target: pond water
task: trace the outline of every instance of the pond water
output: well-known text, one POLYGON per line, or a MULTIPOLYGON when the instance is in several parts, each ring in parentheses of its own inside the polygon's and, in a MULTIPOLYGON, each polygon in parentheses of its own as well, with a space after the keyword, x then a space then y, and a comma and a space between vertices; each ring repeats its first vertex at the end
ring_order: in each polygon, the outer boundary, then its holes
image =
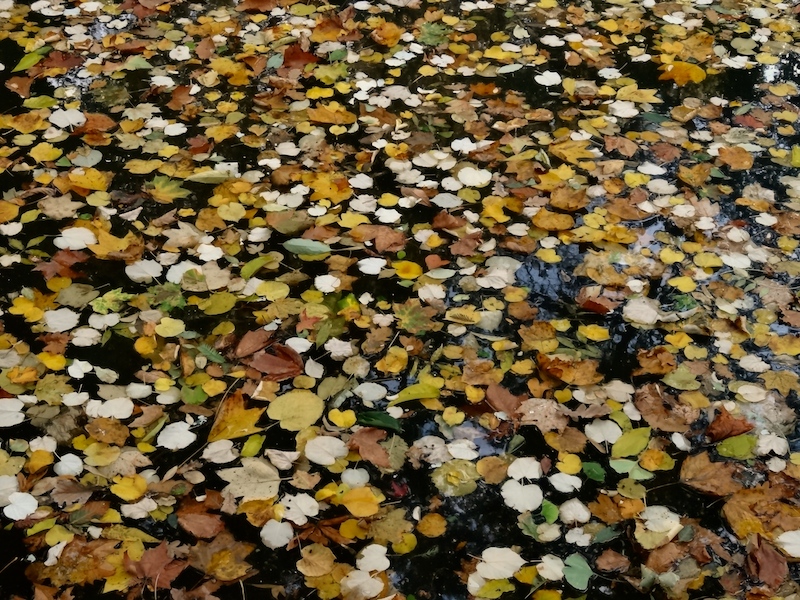
POLYGON ((796 6, 788 2, 613 2, 303 2, 290 0, 73 2, 0 0, 0 192, 0 426, 0 499, 7 542, 0 550, 0 596, 45 598, 92 597, 261 598, 613 598, 797 597, 800 457, 798 364, 800 351, 798 75, 796 6), (291 532, 281 543, 268 531, 279 524, 291 532), (274 408, 295 398, 294 410, 274 408))

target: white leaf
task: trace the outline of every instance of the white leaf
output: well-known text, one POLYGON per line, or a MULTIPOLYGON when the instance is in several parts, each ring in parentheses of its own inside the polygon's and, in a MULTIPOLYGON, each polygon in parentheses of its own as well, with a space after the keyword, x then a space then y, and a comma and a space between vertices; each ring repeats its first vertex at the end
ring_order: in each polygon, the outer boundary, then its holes
POLYGON ((292 526, 286 522, 279 522, 275 520, 269 520, 260 531, 260 536, 262 541, 268 548, 273 549, 284 547, 291 541, 294 535, 292 526))
POLYGON ((564 575, 563 571, 565 566, 564 562, 559 558, 553 555, 548 554, 543 556, 540 563, 537 567, 538 574, 544 579, 552 581, 557 581, 562 579, 564 575))
POLYGON ((357 558, 356 565, 358 569, 368 572, 381 572, 387 570, 390 566, 390 561, 386 557, 387 547, 379 544, 372 544, 362 549, 359 558, 357 558))
POLYGON ((332 275, 328 274, 317 276, 314 281, 314 285, 320 292, 327 293, 332 293, 336 291, 341 284, 341 280, 339 278, 332 275))
POLYGON ((534 80, 541 85, 546 86, 550 86, 559 85, 562 81, 561 76, 557 72, 546 70, 542 74, 534 76, 534 80))
POLYGON ((492 176, 491 172, 485 169, 477 169, 469 166, 463 168, 458 171, 457 177, 460 182, 467 186, 474 187, 484 187, 490 183, 492 176))
POLYGON ((578 498, 573 498, 563 503, 559 508, 559 518, 564 524, 587 523, 591 518, 591 512, 578 498))
POLYGON ((173 450, 177 450, 185 448, 195 441, 197 435, 189 430, 189 424, 182 420, 181 422, 171 423, 166 426, 159 434, 156 442, 158 446, 173 450))
POLYGON ((356 569, 347 574, 340 582, 342 597, 346 600, 367 600, 375 597, 382 591, 384 586, 383 582, 372 578, 367 572, 356 569))
POLYGON ((373 185, 373 179, 369 176, 364 173, 359 173, 359 174, 349 179, 348 182, 352 188, 359 189, 370 189, 373 185))
POLYGON ((360 271, 365 274, 372 275, 378 275, 388 262, 382 258, 372 257, 359 260, 357 264, 360 271))
POLYGON ((56 333, 67 331, 75 327, 78 323, 80 318, 80 314, 67 308, 62 308, 55 310, 45 311, 44 318, 48 331, 56 333))
POLYGON ((294 463, 300 456, 300 452, 294 451, 288 451, 269 449, 264 452, 272 464, 279 470, 288 470, 292 468, 294 463))
POLYGON ((579 477, 562 473, 558 473, 549 477, 549 481, 552 486, 559 491, 565 493, 570 493, 579 490, 582 485, 582 481, 579 477))
POLYGON ((318 515, 319 511, 319 504, 314 498, 307 494, 302 493, 295 495, 287 495, 282 498, 281 501, 285 508, 284 513, 285 518, 300 526, 305 525, 308 521, 308 517, 313 517, 318 515))
POLYGON ((151 498, 143 498, 143 499, 133 504, 126 504, 121 506, 120 510, 123 516, 133 519, 143 519, 148 517, 150 512, 158 508, 158 504, 151 498))
POLYGON ((520 555, 509 548, 495 547, 491 547, 484 550, 481 556, 481 561, 477 565, 476 570, 479 575, 486 579, 504 579, 513 576, 526 562, 520 555))
POLYGON ((504 499, 505 504, 518 512, 533 511, 537 509, 541 506, 543 499, 543 494, 540 487, 535 484, 524 485, 513 479, 505 482, 501 489, 501 493, 504 499))
POLYGON ((786 553, 795 558, 800 558, 800 530, 794 530, 792 531, 788 531, 783 533, 773 540, 786 552, 786 553))
POLYGON ((0 400, 0 427, 11 427, 25 421, 25 414, 20 411, 24 405, 22 401, 16 398, 4 398, 0 400))
POLYGON ((540 462, 536 459, 532 457, 521 457, 514 460, 509 467, 506 473, 515 480, 523 479, 539 479, 543 474, 540 462))
POLYGON ((72 108, 73 109, 59 109, 52 112, 48 119, 52 123, 58 127, 64 129, 72 127, 78 127, 82 125, 86 122, 86 117, 80 110, 72 108))
POLYGON ((125 273, 131 280, 137 283, 150 283, 155 277, 160 277, 163 271, 162 265, 156 261, 147 259, 149 260, 139 260, 125 267, 125 273))
POLYGON ((222 469, 218 471, 218 475, 230 484, 223 489, 237 498, 241 497, 243 502, 251 500, 265 500, 277 496, 280 484, 280 477, 277 471, 267 460, 254 457, 241 458, 242 467, 236 468, 222 469))
POLYGON ((647 529, 654 532, 668 532, 680 525, 680 516, 664 506, 650 506, 640 513, 639 517, 644 521, 644 524, 647 529))
POLYGON ((761 402, 767 398, 767 390, 757 385, 751 384, 745 384, 739 386, 736 390, 737 396, 746 401, 752 403, 756 403, 761 402))
POLYGON ((96 412, 96 417, 110 418, 114 418, 122 420, 129 418, 132 414, 135 407, 131 399, 126 397, 119 397, 103 402, 96 412))
POLYGON ((35 497, 28 493, 20 492, 13 492, 8 496, 9 504, 3 508, 3 512, 7 518, 15 521, 24 519, 33 514, 38 508, 38 502, 35 497))
POLYGON ((608 420, 594 419, 593 422, 587 425, 584 430, 585 434, 589 439, 597 444, 602 444, 606 442, 612 444, 618 440, 622 434, 622 430, 615 422, 608 420))
POLYGON ((60 236, 54 239, 54 245, 60 249, 79 250, 98 243, 98 239, 92 231, 83 227, 66 228, 62 231, 60 236))
POLYGON ((16 476, 8 475, 0 475, 0 507, 6 506, 11 503, 9 498, 11 494, 19 491, 19 483, 16 476))
POLYGON ((54 465, 54 470, 58 475, 65 476, 77 476, 81 474, 84 468, 82 459, 78 456, 71 453, 61 455, 61 460, 54 465))
POLYGON ((305 454, 309 461, 325 466, 331 465, 335 463, 337 459, 347 456, 348 452, 346 444, 339 438, 328 436, 319 436, 307 441, 305 448, 305 454))
POLYGON ((228 463, 239 457, 238 451, 235 450, 233 441, 229 440, 218 440, 208 444, 203 453, 202 458, 210 462, 217 464, 223 464, 228 463))

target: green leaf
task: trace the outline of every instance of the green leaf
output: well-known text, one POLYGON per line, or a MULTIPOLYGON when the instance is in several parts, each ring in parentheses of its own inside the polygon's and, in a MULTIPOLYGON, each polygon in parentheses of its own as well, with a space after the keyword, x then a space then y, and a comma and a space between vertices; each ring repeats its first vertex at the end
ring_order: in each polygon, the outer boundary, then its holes
POLYGON ((54 106, 58 104, 58 100, 46 95, 42 95, 44 96, 39 96, 28 98, 23 102, 23 106, 30 109, 48 108, 54 106))
POLYGON ((45 46, 25 55, 12 70, 12 72, 16 72, 25 70, 39 63, 50 50, 52 46, 45 46))
POLYGON ((385 412, 379 411, 368 411, 357 414, 357 422, 362 425, 389 429, 398 432, 402 432, 402 427, 400 421, 385 412))
POLYGON ((582 469, 586 476, 595 481, 599 482, 603 482, 606 476, 606 472, 600 464, 596 462, 582 462, 582 469))
POLYGON ((611 452, 612 456, 617 458, 637 455, 646 448, 649 442, 651 431, 651 427, 643 427, 626 432, 613 444, 611 452))
POLYGON ((754 457, 754 450, 757 444, 757 437, 752 435, 743 434, 728 438, 718 444, 717 451, 720 456, 744 460, 754 457))
POLYGON ((273 257, 267 255, 263 255, 249 261, 240 269, 240 274, 243 279, 248 280, 265 265, 273 260, 273 257))
POLYGON ((201 405, 209 396, 204 392, 200 386, 196 387, 183 387, 181 390, 181 397, 184 403, 192 405, 201 405))
POLYGON ((685 364, 681 364, 675 371, 673 371, 662 378, 662 381, 666 384, 678 390, 691 391, 699 389, 701 385, 696 379, 695 373, 694 375, 685 364))
POLYGON ((440 390, 436 387, 428 384, 417 383, 406 388, 399 393, 396 398, 391 401, 388 406, 393 406, 405 402, 413 400, 428 399, 438 398, 440 394, 440 390))
POLYGON ((559 510, 557 505, 547 500, 543 500, 541 508, 541 515, 545 518, 546 522, 550 524, 554 523, 558 518, 559 514, 559 510))
POLYGON ((145 191, 156 201, 162 203, 171 203, 176 199, 189 197, 191 192, 181 186, 180 182, 172 179, 167 176, 158 175, 150 182, 145 185, 145 191))
POLYGON ((329 245, 317 241, 299 238, 295 238, 287 241, 282 244, 286 250, 295 254, 312 255, 326 253, 332 251, 329 245))
POLYGON ((574 553, 565 559, 564 575, 567 582, 576 589, 583 591, 587 591, 589 581, 594 574, 584 557, 578 553, 574 553))
POLYGON ((601 529, 594 537, 593 542, 597 544, 601 544, 612 540, 620 536, 620 531, 615 528, 615 526, 611 526, 601 529))
POLYGON ((219 364, 223 364, 226 362, 223 356, 213 348, 207 344, 200 344, 198 347, 198 351, 210 361, 219 364))

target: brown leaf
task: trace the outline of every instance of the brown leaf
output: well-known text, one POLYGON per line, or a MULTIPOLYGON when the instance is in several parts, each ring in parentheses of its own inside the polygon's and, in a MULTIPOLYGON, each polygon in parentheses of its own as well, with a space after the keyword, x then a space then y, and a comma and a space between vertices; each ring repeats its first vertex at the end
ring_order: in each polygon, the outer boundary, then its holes
POLYGON ((278 382, 295 377, 303 373, 304 364, 302 358, 297 352, 290 347, 285 345, 276 343, 269 348, 270 352, 265 350, 255 353, 251 359, 244 361, 248 366, 252 367, 265 374, 265 379, 278 382))
POLYGON ((205 503, 198 502, 194 498, 188 497, 181 502, 181 506, 177 513, 177 517, 178 523, 184 530, 198 538, 207 539, 213 538, 224 529, 224 524, 220 515, 209 513, 205 503))
POLYGON ((753 429, 754 426, 745 419, 739 418, 735 418, 726 410, 724 406, 721 406, 718 411, 714 419, 706 429, 706 434, 713 443, 731 437, 745 433, 753 429))
POLYGON ((385 468, 391 468, 391 462, 387 451, 378 443, 386 438, 386 431, 378 428, 370 427, 364 427, 353 434, 348 443, 348 446, 357 450, 361 457, 378 467, 385 468))
POLYGON ((241 579, 253 574, 252 566, 244 560, 256 549, 255 544, 236 540, 230 532, 224 530, 210 542, 199 542, 189 550, 189 564, 211 577, 224 582, 229 582, 241 579))
POLYGON ((707 452, 688 457, 684 460, 680 473, 680 480, 687 485, 702 492, 718 496, 727 496, 733 494, 742 489, 742 484, 734 477, 740 473, 740 468, 736 463, 728 462, 711 462, 707 452))
POLYGON ((598 570, 605 572, 626 572, 630 567, 630 562, 627 557, 609 548, 607 549, 597 558, 596 563, 598 570))
POLYGON ((689 407, 677 403, 674 398, 662 392, 657 384, 648 384, 636 390, 634 401, 636 407, 650 426, 661 431, 685 433, 689 430, 689 423, 695 420, 699 415, 689 407))
POLYGON ((527 397, 526 395, 514 395, 506 388, 493 382, 486 390, 486 399, 490 406, 497 411, 501 411, 513 417, 522 403, 527 397))
POLYGON ((786 558, 762 537, 756 533, 751 542, 746 562, 747 571, 753 577, 763 582, 772 589, 777 589, 784 581, 789 573, 786 558))
POLYGON ((602 374, 598 373, 599 361, 591 359, 579 360, 570 360, 557 356, 551 356, 540 354, 537 358, 537 362, 541 370, 547 374, 566 383, 574 385, 589 385, 597 383, 603 379, 602 374))
POLYGON ((236 347, 234 354, 236 358, 240 358, 254 354, 255 352, 264 348, 268 345, 273 336, 272 332, 261 329, 249 331, 244 335, 236 347))
POLYGON ((750 152, 739 146, 729 147, 723 146, 719 148, 719 158, 722 163, 730 166, 732 171, 747 170, 753 167, 754 161, 754 157, 750 152))
POLYGON ((186 561, 175 560, 169 555, 167 542, 163 541, 159 546, 146 550, 139 561, 132 561, 126 552, 124 563, 127 571, 146 583, 148 589, 167 589, 171 588, 172 581, 188 566, 186 561))
POLYGON ((130 433, 128 427, 113 418, 97 418, 88 423, 85 428, 91 437, 100 442, 120 446, 124 446, 127 439, 130 433))

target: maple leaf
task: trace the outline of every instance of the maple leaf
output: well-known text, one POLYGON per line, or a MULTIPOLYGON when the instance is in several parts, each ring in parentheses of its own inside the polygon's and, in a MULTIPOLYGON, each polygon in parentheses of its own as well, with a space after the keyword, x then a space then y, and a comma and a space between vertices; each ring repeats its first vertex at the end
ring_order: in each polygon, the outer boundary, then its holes
POLYGON ((690 63, 678 61, 671 62, 673 63, 662 65, 659 69, 664 72, 659 76, 659 80, 673 80, 677 86, 683 86, 689 83, 700 83, 706 79, 706 73, 700 66, 690 63))
POLYGON ((423 307, 419 300, 412 298, 401 304, 393 304, 394 313, 400 328, 414 335, 420 335, 430 331, 437 330, 441 325, 433 322, 432 317, 436 314, 436 310, 431 307, 423 307))
POLYGON ((140 560, 134 561, 126 553, 124 561, 125 569, 144 583, 149 590, 164 589, 170 589, 173 582, 189 564, 185 561, 175 559, 168 553, 168 545, 166 541, 162 541, 157 547, 145 551, 142 555, 140 560))
POLYGON ((144 190, 149 195, 158 202, 167 204, 173 202, 177 199, 189 197, 192 193, 181 186, 180 182, 172 179, 167 176, 157 175, 152 181, 145 185, 144 190))
POLYGON ((230 532, 224 530, 210 542, 200 541, 194 546, 190 548, 188 561, 191 566, 220 581, 230 582, 242 579, 255 573, 252 566, 244 560, 254 551, 256 546, 250 543, 236 540, 230 532))
POLYGON ((47 281, 57 276, 75 279, 82 277, 82 274, 73 270, 72 266, 86 261, 91 257, 86 252, 63 249, 56 252, 48 262, 40 262, 34 267, 34 271, 42 272, 47 281))
POLYGON ((247 409, 241 389, 236 391, 223 400, 219 407, 216 418, 208 437, 209 442, 228 439, 233 439, 249 435, 264 430, 256 424, 267 408, 257 408, 247 409))
POLYGON ((680 477, 682 482, 700 491, 717 496, 727 496, 735 493, 743 487, 736 477, 740 472, 739 466, 732 462, 712 462, 709 458, 707 451, 697 455, 687 457, 681 466, 680 477))

